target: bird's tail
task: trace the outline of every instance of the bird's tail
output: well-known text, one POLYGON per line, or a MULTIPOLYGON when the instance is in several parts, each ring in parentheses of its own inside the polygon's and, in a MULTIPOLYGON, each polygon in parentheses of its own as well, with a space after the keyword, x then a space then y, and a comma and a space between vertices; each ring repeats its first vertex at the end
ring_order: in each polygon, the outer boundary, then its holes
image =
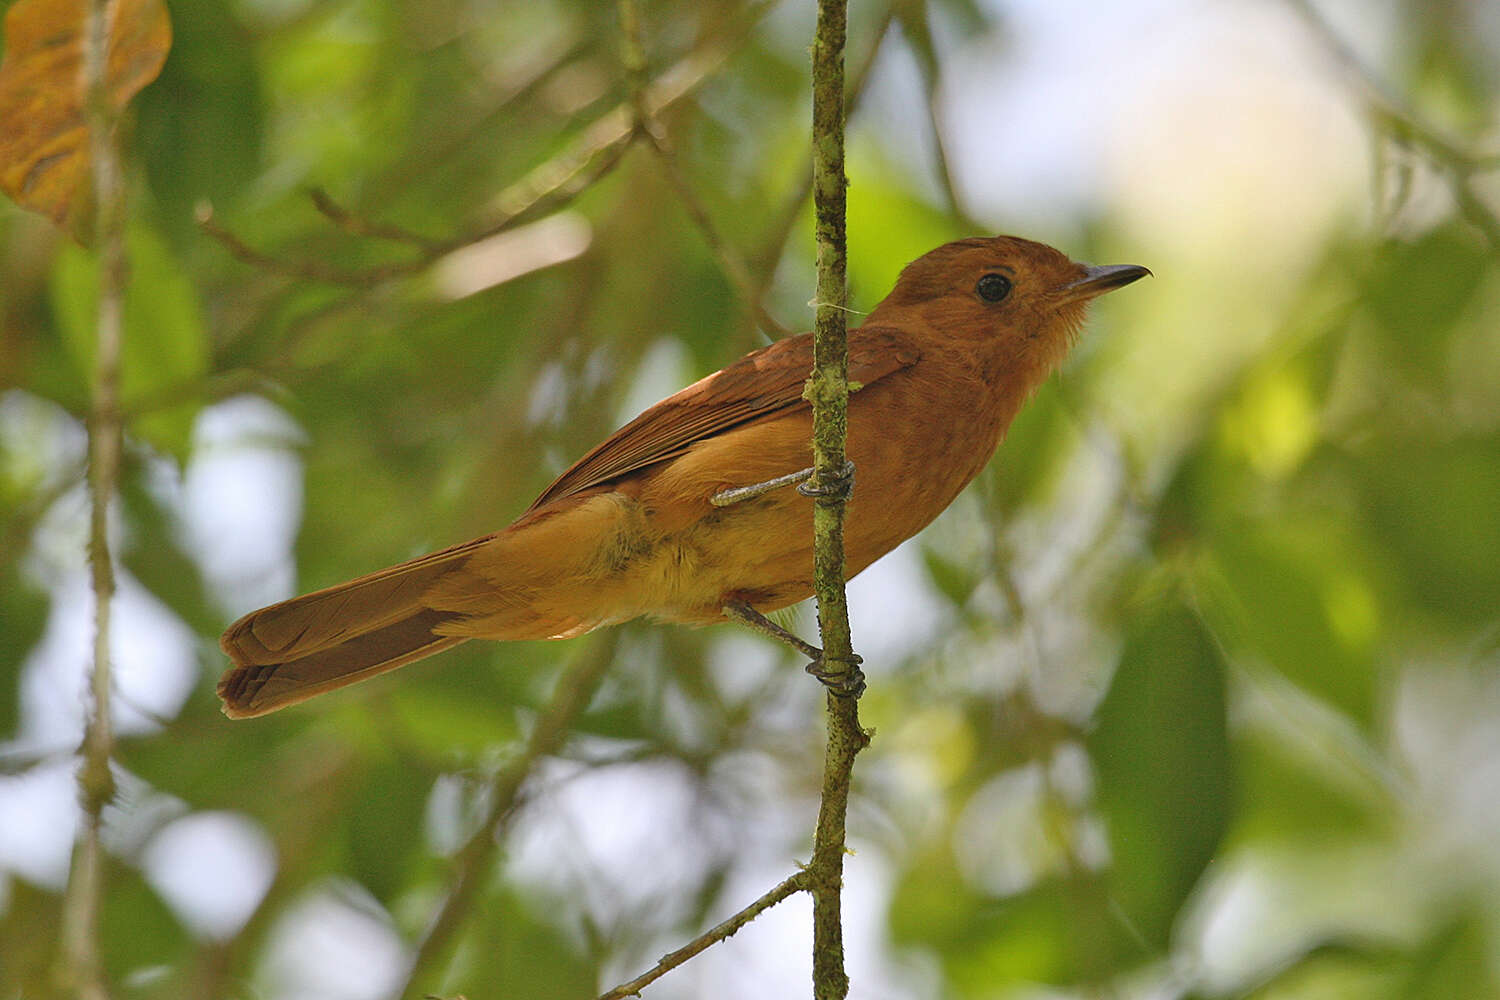
POLYGON ((361 578, 254 611, 229 626, 219 643, 235 665, 222 676, 217 688, 226 716, 250 719, 390 670, 461 643, 466 637, 439 633, 438 628, 460 616, 430 607, 423 599, 436 581, 465 562, 473 549, 488 539, 477 539, 361 578))

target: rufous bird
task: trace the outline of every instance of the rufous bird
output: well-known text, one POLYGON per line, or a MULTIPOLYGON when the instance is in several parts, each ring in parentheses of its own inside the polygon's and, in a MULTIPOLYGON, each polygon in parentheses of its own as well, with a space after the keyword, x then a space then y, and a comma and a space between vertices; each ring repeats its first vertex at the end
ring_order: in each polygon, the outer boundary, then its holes
MULTIPOLYGON (((647 409, 564 471, 519 518, 501 531, 250 613, 227 628, 220 645, 234 663, 217 686, 228 717, 257 717, 471 640, 563 639, 642 616, 696 627, 734 619, 790 639, 815 658, 819 650, 789 636, 762 616, 813 594, 813 538, 809 500, 793 486, 811 473, 811 408, 802 396, 813 358, 810 333, 762 347, 647 409)), ((1082 325, 1089 300, 1149 274, 1141 265, 1085 266, 1038 242, 1006 236, 955 241, 927 253, 903 269, 892 291, 849 336, 848 454, 858 475, 845 526, 846 575, 850 578, 933 521, 988 462, 1022 404, 1065 356, 1082 325)))

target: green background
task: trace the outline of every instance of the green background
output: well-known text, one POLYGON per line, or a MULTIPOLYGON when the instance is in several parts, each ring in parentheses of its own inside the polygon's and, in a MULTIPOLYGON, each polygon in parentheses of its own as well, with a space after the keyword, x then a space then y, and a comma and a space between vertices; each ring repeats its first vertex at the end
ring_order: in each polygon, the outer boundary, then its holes
MULTIPOLYGON (((949 238, 1018 231, 1096 263, 1144 263, 1157 276, 1101 300, 1073 358, 1030 404, 981 478, 931 529, 852 588, 855 642, 871 679, 862 714, 877 736, 857 767, 846 873, 854 996, 979 998, 1483 998, 1500 989, 1500 274, 1495 206, 1500 23, 1482 2, 1330 7, 1365 77, 1293 3, 1126 3, 1041 17, 1033 4, 854 3, 850 73, 881 48, 849 133, 851 306, 869 310, 907 260, 949 238), (929 104, 956 183, 943 180, 929 104)), ((470 997, 591 997, 766 890, 808 856, 821 760, 820 692, 790 656, 725 627, 697 631, 640 624, 565 643, 473 644, 362 687, 255 722, 230 723, 217 712, 218 632, 243 610, 503 526, 564 466, 641 406, 765 342, 657 157, 641 144, 532 236, 569 258, 459 298, 439 268, 367 289, 284 275, 236 259, 193 222, 196 209, 279 260, 354 269, 413 257, 410 245, 339 230, 312 207, 314 186, 362 217, 441 239, 483 226, 503 189, 582 142, 627 96, 613 3, 175 2, 167 67, 135 101, 123 135, 131 180, 124 393, 131 416, 117 530, 132 606, 119 613, 122 642, 153 640, 131 683, 158 693, 120 738, 121 798, 111 809, 104 956, 120 997, 378 997, 393 989, 446 884, 451 855, 566 664, 585 654, 613 657, 608 679, 564 750, 535 771, 449 969, 430 987, 470 997), (226 821, 255 878, 210 866, 185 876, 248 902, 223 926, 192 916, 164 885, 202 817, 226 821), (296 536, 215 537, 204 512, 233 498, 241 527, 279 516, 296 536), (250 454, 281 476, 229 478, 219 461, 250 454), (184 658, 192 668, 167 695, 152 673, 184 658), (217 467, 218 500, 193 493, 217 467)), ((16 863, 17 842, 68 844, 35 796, 67 797, 72 731, 38 721, 77 712, 83 660, 81 420, 87 408, 95 261, 48 223, 0 204, 0 735, 0 997, 48 996, 64 869, 16 863)), ((661 117, 679 169, 784 326, 806 328, 813 280, 807 175, 809 4, 644 4, 644 42, 651 75, 712 48, 728 54, 700 86, 661 117)), ((796 901, 647 991, 647 997, 764 996, 805 989, 811 925, 796 901)), ((531 259, 513 243, 479 270, 531 259)))

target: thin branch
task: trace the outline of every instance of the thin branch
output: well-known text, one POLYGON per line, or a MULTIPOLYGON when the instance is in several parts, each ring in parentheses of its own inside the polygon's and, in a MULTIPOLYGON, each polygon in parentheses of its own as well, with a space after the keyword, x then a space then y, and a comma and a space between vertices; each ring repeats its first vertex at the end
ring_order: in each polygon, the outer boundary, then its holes
POLYGON ((790 331, 767 312, 745 259, 720 233, 707 208, 694 190, 669 141, 664 126, 646 104, 646 64, 635 0, 619 0, 622 35, 622 55, 638 133, 646 139, 688 215, 697 227, 744 308, 761 328, 774 337, 785 337, 790 331))
POLYGON ((600 995, 599 1000, 618 1000, 639 995, 640 991, 669 972, 712 946, 730 937, 765 911, 793 895, 805 889, 806 870, 792 875, 751 904, 685 945, 662 957, 654 967, 636 978, 616 986, 600 995))
POLYGON ((103 810, 113 797, 110 641, 111 614, 115 583, 109 535, 109 505, 117 487, 122 447, 122 431, 119 403, 123 322, 125 196, 115 145, 115 114, 110 104, 106 76, 113 4, 105 0, 92 0, 86 12, 83 52, 84 114, 88 132, 92 191, 96 211, 94 233, 100 268, 92 400, 88 424, 89 456, 88 481, 90 504, 89 565, 96 612, 89 704, 77 781, 83 814, 81 835, 76 845, 62 912, 62 979, 80 1000, 105 1000, 108 996, 99 950, 99 925, 103 892, 103 810))
POLYGON ((1286 0, 1343 68, 1354 84, 1369 113, 1384 136, 1397 145, 1417 148, 1445 177, 1460 213, 1485 236, 1492 249, 1500 251, 1500 215, 1480 197, 1474 186, 1474 175, 1497 168, 1497 156, 1477 154, 1465 149, 1403 100, 1368 67, 1308 0, 1286 0))
POLYGON ((308 193, 316 209, 332 223, 343 231, 358 236, 369 237, 408 244, 430 253, 438 245, 438 241, 395 225, 369 220, 339 204, 323 189, 314 187, 308 193))
MULTIPOLYGON (((753 294, 756 302, 762 305, 774 281, 777 268, 800 215, 812 191, 813 175, 810 156, 809 163, 799 173, 797 187, 785 197, 753 258, 758 264, 753 294)), ((857 65, 847 84, 845 102, 847 118, 853 116, 867 88, 875 63, 895 19, 895 4, 887 7, 875 31, 874 37, 861 61, 857 65)))
POLYGON ((500 835, 514 813, 524 783, 539 760, 560 750, 575 719, 586 709, 614 655, 616 633, 610 632, 591 640, 559 678, 551 702, 535 723, 524 750, 497 773, 490 787, 490 806, 484 820, 455 856, 449 892, 420 943, 407 978, 398 997, 423 996, 422 983, 435 976, 450 954, 458 932, 476 899, 483 876, 487 873, 498 845, 500 835))
MULTIPOLYGON (((847 30, 847 0, 819 0, 816 30, 812 51, 815 236, 817 247, 817 301, 813 369, 804 393, 813 406, 814 476, 804 489, 814 496, 814 574, 825 672, 855 681, 859 660, 853 653, 844 583, 844 517, 849 485, 845 448, 849 391, 846 315, 846 180, 844 168, 844 48, 847 30)), ((848 799, 854 758, 869 740, 859 723, 857 696, 836 694, 836 682, 826 696, 827 739, 821 800, 812 859, 805 873, 814 903, 813 986, 817 1000, 844 1000, 850 987, 844 961, 841 915, 842 881, 848 799)))
MULTIPOLYGON (((221 243, 234 257, 263 270, 303 280, 367 289, 422 272, 448 253, 480 242, 541 215, 560 210, 614 169, 638 135, 636 108, 627 100, 586 127, 571 145, 502 191, 494 202, 496 215, 484 226, 465 234, 432 243, 414 258, 365 268, 341 268, 316 259, 287 259, 255 249, 216 222, 210 204, 199 206, 198 221, 204 232, 221 243)), ((644 87, 642 102, 649 117, 655 117, 695 91, 713 75, 743 39, 743 35, 775 3, 763 1, 752 6, 745 17, 740 37, 707 41, 644 87)))
POLYGON ((929 8, 924 4, 902 4, 898 14, 909 48, 916 59, 922 79, 929 136, 932 142, 936 176, 950 212, 967 230, 978 228, 964 207, 953 176, 941 119, 940 106, 941 66, 936 50, 927 18, 929 8))

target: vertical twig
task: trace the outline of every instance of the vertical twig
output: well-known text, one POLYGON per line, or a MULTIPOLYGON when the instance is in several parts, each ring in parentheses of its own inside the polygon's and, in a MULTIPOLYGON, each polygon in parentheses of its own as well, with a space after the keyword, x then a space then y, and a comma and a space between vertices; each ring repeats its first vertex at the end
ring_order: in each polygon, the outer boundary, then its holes
POLYGON ((92 399, 88 427, 90 520, 89 559, 95 608, 95 629, 89 703, 77 780, 83 813, 81 834, 75 848, 63 910, 61 982, 81 1000, 105 1000, 108 995, 99 954, 99 924, 103 885, 102 815, 115 790, 110 766, 113 739, 110 706, 110 613, 115 587, 108 527, 108 508, 117 485, 122 445, 119 388, 125 270, 123 243, 124 195, 114 143, 115 116, 108 102, 106 75, 111 6, 107 0, 92 0, 86 14, 82 67, 83 110, 87 126, 94 210, 94 241, 99 257, 100 273, 92 399))
MULTIPOLYGON (((844 169, 844 48, 847 26, 847 0, 819 0, 813 49, 813 177, 817 255, 817 301, 813 371, 804 393, 813 406, 813 448, 815 471, 808 490, 814 494, 815 584, 825 669, 842 666, 852 673, 855 667, 845 594, 843 528, 847 492, 838 486, 847 482, 845 446, 848 402, 846 305, 846 181, 844 169)), ((858 721, 857 698, 828 693, 826 702, 827 736, 822 796, 807 884, 814 900, 813 982, 817 1000, 841 1000, 848 994, 841 925, 841 894, 847 806, 854 756, 869 742, 858 721)))

